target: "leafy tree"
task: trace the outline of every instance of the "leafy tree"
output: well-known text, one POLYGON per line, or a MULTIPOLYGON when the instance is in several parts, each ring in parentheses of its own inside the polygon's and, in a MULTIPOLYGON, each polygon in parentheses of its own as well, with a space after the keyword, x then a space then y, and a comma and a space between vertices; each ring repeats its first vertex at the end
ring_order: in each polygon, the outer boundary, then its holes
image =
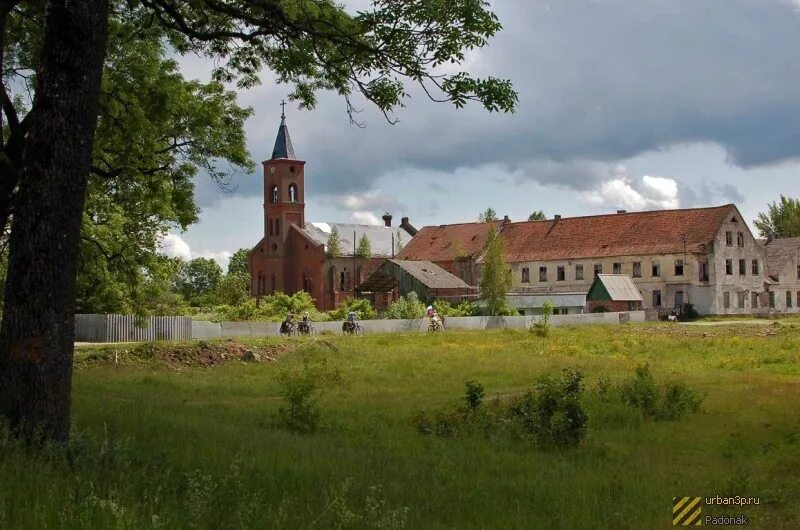
MULTIPOLYGON (((490 111, 513 112, 518 98, 509 81, 493 78, 475 78, 459 69, 469 49, 483 47, 501 27, 485 1, 468 0, 403 2, 378 0, 354 14, 330 0, 199 1, 149 0, 87 0, 81 1, 47 0, 44 16, 27 18, 20 12, 32 6, 41 8, 43 1, 6 0, 0 3, 0 41, 3 72, 16 70, 21 40, 9 35, 24 24, 40 27, 41 45, 28 48, 27 53, 36 60, 34 97, 28 109, 13 104, 3 83, 0 95, 7 130, 0 162, 0 227, 5 228, 13 209, 4 313, 0 335, 0 403, 13 431, 29 438, 68 440, 69 430, 72 343, 82 220, 101 104, 103 68, 117 16, 136 24, 131 40, 151 31, 163 31, 163 41, 180 53, 192 52, 216 60, 215 81, 234 82, 244 87, 256 85, 260 68, 271 68, 279 82, 294 85, 290 98, 311 109, 320 90, 332 90, 344 96, 352 120, 351 95, 358 94, 376 105, 390 120, 393 110, 403 105, 408 94, 404 79, 420 84, 431 98, 452 102, 457 108, 476 100, 490 111)), ((115 186, 126 173, 99 168, 115 186)), ((192 147, 180 136, 168 137, 175 149, 192 147)), ((183 120, 208 118, 185 109, 183 120)), ((157 156, 160 147, 148 145, 157 156)), ((134 184, 143 173, 136 170, 134 184)), ((175 130, 182 131, 180 118, 175 130)))
POLYGON ((362 234, 362 235, 359 239, 356 251, 356 256, 360 259, 370 259, 372 256, 372 251, 370 242, 366 234, 362 234))
POLYGON ((227 273, 230 274, 249 274, 249 270, 248 266, 250 250, 243 248, 236 251, 232 256, 228 264, 227 273))
POLYGON ((487 208, 485 211, 479 214, 478 218, 479 222, 487 222, 499 220, 496 213, 495 210, 491 208, 487 208))
POLYGON ((543 211, 541 210, 537 210, 539 211, 535 211, 529 215, 528 220, 529 221, 543 221, 547 219, 543 211))
POLYGON ((207 295, 216 290, 220 282, 222 275, 222 269, 213 259, 205 258, 195 258, 183 266, 179 272, 176 281, 177 290, 188 300, 193 303, 198 303, 200 297, 207 295))
POLYGON ((337 230, 334 226, 329 236, 326 248, 326 253, 327 257, 333 259, 338 258, 342 256, 341 241, 337 230))
POLYGON ((463 301, 456 304, 452 304, 442 300, 435 300, 432 305, 439 315, 443 317, 460 317, 473 316, 477 314, 477 309, 473 303, 469 301, 463 301))
POLYGON ((762 238, 773 239, 800 236, 800 199, 791 199, 781 194, 779 202, 768 203, 768 211, 765 213, 760 213, 754 223, 762 238))
POLYGON ((180 259, 161 257, 148 270, 135 292, 136 297, 132 302, 140 308, 137 314, 145 314, 166 316, 171 315, 184 315, 188 313, 189 309, 185 300, 174 288, 175 278, 181 266, 180 259))
POLYGON ((377 316, 377 312, 372 306, 369 300, 361 299, 347 298, 339 304, 339 306, 334 310, 327 312, 331 320, 344 320, 350 311, 355 311, 361 320, 373 319, 377 316))
POLYGON ((221 277, 214 292, 214 300, 219 303, 234 306, 241 305, 250 298, 250 275, 247 273, 235 272, 237 273, 229 273, 221 277))
POLYGON ((487 304, 489 315, 504 314, 506 296, 512 284, 511 274, 504 259, 504 245, 496 229, 490 226, 484 248, 479 291, 481 297, 487 304))

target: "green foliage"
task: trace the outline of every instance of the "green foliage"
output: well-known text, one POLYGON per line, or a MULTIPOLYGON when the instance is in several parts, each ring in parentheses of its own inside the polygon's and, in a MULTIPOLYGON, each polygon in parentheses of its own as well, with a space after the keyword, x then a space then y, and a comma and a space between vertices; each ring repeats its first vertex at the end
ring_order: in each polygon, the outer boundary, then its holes
POLYGON ((768 210, 764 213, 760 213, 754 223, 762 238, 773 239, 800 236, 800 199, 792 199, 781 194, 779 201, 768 204, 768 210))
POLYGON ((248 261, 249 263, 249 249, 243 248, 236 251, 232 256, 228 264, 227 273, 230 274, 249 274, 248 261))
POLYGON ((361 299, 347 298, 339 304, 339 306, 334 310, 328 312, 328 317, 333 321, 346 319, 347 315, 350 311, 356 312, 361 320, 367 320, 376 318, 377 312, 372 306, 369 300, 361 299))
POLYGON ((548 336, 550 331, 550 320, 553 313, 553 302, 546 298, 542 306, 542 312, 538 319, 533 323, 530 329, 538 336, 543 338, 548 336))
POLYGON ((214 308, 214 313, 204 317, 214 321, 260 321, 279 322, 285 319, 288 314, 293 313, 298 317, 307 311, 313 321, 323 321, 328 320, 327 315, 318 311, 314 304, 314 300, 307 292, 301 291, 291 296, 281 292, 262 297, 260 303, 248 296, 243 303, 236 305, 221 305, 214 308))
POLYGON ((479 214, 478 219, 479 222, 487 222, 499 220, 496 213, 495 210, 491 208, 487 208, 485 211, 479 214))
POLYGON ((233 306, 243 305, 250 297, 250 275, 246 272, 231 272, 221 277, 214 292, 214 298, 217 303, 233 306))
POLYGON ((464 243, 460 240, 455 240, 452 244, 453 258, 455 261, 460 262, 468 261, 471 256, 467 253, 464 243))
POLYGON ((484 387, 476 381, 469 381, 465 383, 465 398, 467 411, 476 411, 481 404, 485 395, 484 387))
POLYGON ((528 218, 528 221, 543 221, 547 219, 543 211, 542 210, 538 210, 531 213, 528 218))
POLYGON ((191 303, 197 305, 203 301, 201 297, 212 294, 217 288, 222 277, 222 269, 213 259, 207 258, 195 258, 180 268, 176 278, 176 290, 187 300, 191 303))
POLYGON ((341 241, 336 227, 333 227, 328 239, 326 247, 326 256, 331 259, 342 257, 341 241))
POLYGON ((290 431, 300 434, 308 434, 318 430, 321 412, 318 406, 318 400, 325 391, 340 384, 342 380, 339 370, 329 368, 324 357, 319 362, 313 362, 307 357, 303 357, 300 370, 283 369, 277 377, 281 387, 281 393, 286 403, 279 411, 282 425, 290 431))
POLYGON ((494 227, 490 226, 488 232, 486 243, 484 248, 479 291, 481 297, 486 304, 489 315, 499 315, 506 309, 506 296, 512 285, 511 273, 505 262, 504 247, 502 240, 494 227))
POLYGON ((404 231, 398 228, 395 234, 394 239, 394 254, 395 256, 399 255, 403 248, 404 244, 404 239, 403 235, 404 231))
POLYGON ((456 304, 452 304, 443 300, 435 300, 432 304, 434 308, 441 317, 462 317, 473 316, 478 313, 478 309, 471 301, 463 301, 456 304))
POLYGON ((388 319, 417 319, 425 317, 426 306, 420 301, 416 292, 412 291, 405 296, 398 299, 390 304, 381 317, 388 319))
POLYGON ((366 234, 362 234, 358 242, 355 256, 360 259, 369 259, 372 257, 372 253, 371 244, 366 234))
POLYGON ((658 386, 647 365, 641 365, 636 368, 634 376, 622 383, 620 394, 623 402, 638 409, 640 409, 645 419, 674 421, 689 413, 698 412, 703 400, 695 391, 682 383, 667 384, 663 391, 658 386))
POLYGON ((517 418, 527 431, 531 433, 539 444, 548 447, 576 447, 586 435, 588 425, 588 416, 579 400, 583 392, 582 373, 565 368, 561 377, 553 378, 548 375, 541 378, 536 386, 536 392, 529 392, 512 400, 510 410, 513 417, 517 418))

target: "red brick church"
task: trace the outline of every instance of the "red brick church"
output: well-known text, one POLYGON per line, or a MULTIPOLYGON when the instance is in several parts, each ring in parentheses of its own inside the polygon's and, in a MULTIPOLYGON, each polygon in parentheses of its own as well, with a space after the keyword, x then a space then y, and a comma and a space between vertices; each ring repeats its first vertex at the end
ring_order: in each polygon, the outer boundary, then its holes
MULTIPOLYGON (((279 127, 271 158, 262 163, 264 170, 264 236, 250 252, 249 267, 251 278, 251 293, 257 298, 277 292, 291 294, 306 290, 315 300, 319 310, 332 310, 342 301, 354 295, 353 289, 388 258, 392 257, 418 232, 404 216, 399 227, 392 227, 392 216, 388 213, 383 216, 384 224, 379 226, 338 223, 307 223, 305 216, 305 161, 296 159, 284 113, 279 127), (341 257, 329 258, 326 253, 328 241, 333 229, 337 231, 341 244, 341 257), (369 239, 372 252, 371 259, 356 258, 355 248, 363 234, 369 239)), ((376 307, 385 307, 395 293, 377 293, 369 295, 376 307)))

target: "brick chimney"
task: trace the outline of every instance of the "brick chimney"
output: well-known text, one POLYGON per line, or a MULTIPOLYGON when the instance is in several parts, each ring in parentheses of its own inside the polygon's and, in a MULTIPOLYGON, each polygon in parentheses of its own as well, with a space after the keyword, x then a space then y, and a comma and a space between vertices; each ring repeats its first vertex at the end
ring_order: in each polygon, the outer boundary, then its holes
POLYGON ((555 214, 554 216, 554 220, 557 221, 561 219, 562 218, 561 214, 555 214))
POLYGON ((502 224, 505 225, 510 224, 511 221, 508 215, 505 215, 503 219, 502 224))
POLYGON ((382 218, 386 227, 391 227, 392 225, 392 215, 387 212, 382 216, 382 218))
POLYGON ((402 217, 400 227, 404 229, 407 233, 413 236, 417 234, 418 230, 409 223, 409 218, 407 217, 402 217))
POLYGON ((616 213, 619 214, 623 214, 627 213, 627 210, 623 209, 618 209, 616 213))

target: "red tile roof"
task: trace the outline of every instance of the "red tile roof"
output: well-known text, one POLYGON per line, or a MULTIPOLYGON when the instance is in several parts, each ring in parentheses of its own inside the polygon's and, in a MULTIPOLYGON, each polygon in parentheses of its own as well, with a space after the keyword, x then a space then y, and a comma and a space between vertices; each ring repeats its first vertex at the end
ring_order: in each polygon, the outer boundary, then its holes
POLYGON ((734 204, 716 207, 690 209, 637 212, 566 218, 555 220, 513 223, 505 225, 500 232, 506 248, 506 258, 509 263, 517 262, 610 257, 614 256, 663 254, 687 252, 705 252, 728 216, 737 211, 734 204))
MULTIPOLYGON (((456 249, 455 242, 460 240, 464 253, 472 257, 480 253, 483 249, 488 231, 488 223, 476 222, 474 223, 454 224, 423 227, 399 253, 396 259, 405 260, 419 260, 437 262, 453 261, 456 257, 456 249)), ((492 223, 497 226, 501 223, 497 221, 492 223)))

